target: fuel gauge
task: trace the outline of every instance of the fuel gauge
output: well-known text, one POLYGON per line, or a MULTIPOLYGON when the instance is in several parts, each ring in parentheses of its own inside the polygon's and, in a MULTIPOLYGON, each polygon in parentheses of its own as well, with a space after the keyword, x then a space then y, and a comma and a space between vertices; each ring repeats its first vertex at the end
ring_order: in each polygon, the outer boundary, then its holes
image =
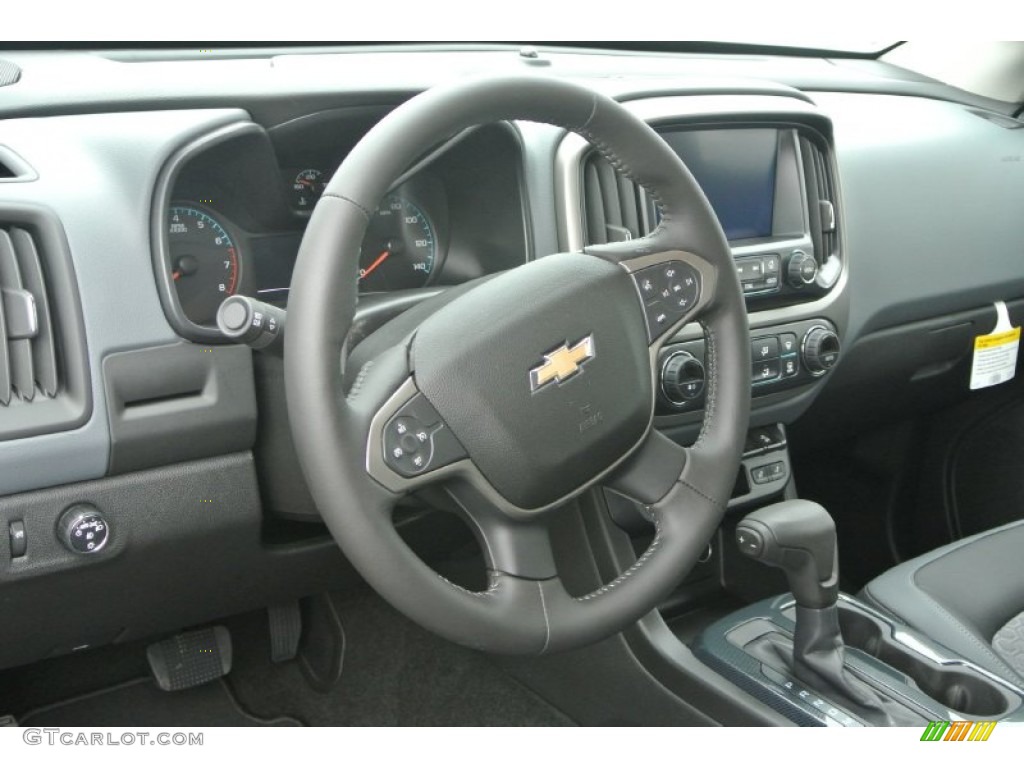
POLYGON ((312 168, 300 171, 296 176, 292 185, 293 196, 292 201, 294 207, 299 210, 307 210, 312 209, 323 192, 326 184, 322 171, 312 168))

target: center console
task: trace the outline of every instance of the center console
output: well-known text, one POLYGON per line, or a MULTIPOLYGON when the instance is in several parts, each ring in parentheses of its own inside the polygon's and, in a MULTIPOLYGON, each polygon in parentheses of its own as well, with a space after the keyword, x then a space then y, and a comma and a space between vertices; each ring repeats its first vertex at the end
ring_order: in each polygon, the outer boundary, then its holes
POLYGON ((692 646, 696 656, 727 679, 798 724, 851 727, 887 725, 923 726, 933 721, 1024 721, 1024 691, 859 601, 838 592, 838 566, 834 525, 825 510, 811 502, 791 499, 749 513, 736 527, 735 538, 739 550, 750 558, 785 571, 791 594, 763 600, 724 617, 703 631, 692 646))

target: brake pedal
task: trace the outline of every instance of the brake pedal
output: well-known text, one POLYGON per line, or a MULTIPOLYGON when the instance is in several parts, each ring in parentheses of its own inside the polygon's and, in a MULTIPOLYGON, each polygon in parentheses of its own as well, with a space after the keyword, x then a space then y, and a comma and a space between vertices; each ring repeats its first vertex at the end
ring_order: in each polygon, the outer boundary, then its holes
POLYGON ((302 631, 302 616, 299 600, 267 607, 271 642, 271 658, 274 663, 281 663, 295 659, 298 652, 302 631))
POLYGON ((215 626, 183 633, 150 645, 147 649, 147 657, 157 685, 164 691, 177 691, 205 684, 229 674, 232 664, 232 645, 229 631, 224 626, 215 626))

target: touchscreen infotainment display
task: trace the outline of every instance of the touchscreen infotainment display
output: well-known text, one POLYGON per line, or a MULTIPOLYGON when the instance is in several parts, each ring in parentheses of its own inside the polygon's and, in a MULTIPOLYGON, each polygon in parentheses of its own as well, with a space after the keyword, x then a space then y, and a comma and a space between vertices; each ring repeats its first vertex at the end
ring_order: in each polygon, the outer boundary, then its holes
POLYGON ((778 136, 778 131, 769 127, 681 131, 662 135, 683 160, 703 189, 718 217, 729 241, 768 237, 772 235, 778 136))

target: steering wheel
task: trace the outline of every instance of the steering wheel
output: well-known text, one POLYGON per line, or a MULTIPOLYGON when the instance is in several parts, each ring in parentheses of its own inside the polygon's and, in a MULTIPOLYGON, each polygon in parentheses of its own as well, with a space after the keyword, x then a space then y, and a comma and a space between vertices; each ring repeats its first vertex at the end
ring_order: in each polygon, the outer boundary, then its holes
POLYGON ((351 563, 384 598, 415 621, 452 641, 491 652, 538 654, 587 645, 620 631, 654 608, 692 568, 720 523, 737 473, 750 407, 750 343, 742 293, 723 231, 699 186, 678 157, 650 127, 611 99, 574 84, 545 77, 504 77, 433 88, 399 106, 365 135, 334 175, 313 212, 300 248, 290 292, 285 353, 287 405, 300 464, 326 524, 351 563), (467 127, 500 120, 525 120, 552 124, 583 135, 621 172, 651 193, 662 215, 656 230, 644 238, 543 257, 465 288, 418 318, 417 324, 346 376, 346 339, 355 315, 360 247, 369 220, 394 180, 423 154, 467 127), (569 595, 558 575, 548 525, 566 503, 600 482, 642 503, 656 529, 654 540, 632 567, 588 595, 569 595), (393 506, 405 495, 431 485, 443 487, 465 513, 481 544, 490 577, 487 591, 471 592, 444 579, 409 550, 392 523, 393 506), (691 448, 681 447, 653 429, 659 349, 678 327, 698 319, 706 335, 707 396, 701 435, 691 448))

